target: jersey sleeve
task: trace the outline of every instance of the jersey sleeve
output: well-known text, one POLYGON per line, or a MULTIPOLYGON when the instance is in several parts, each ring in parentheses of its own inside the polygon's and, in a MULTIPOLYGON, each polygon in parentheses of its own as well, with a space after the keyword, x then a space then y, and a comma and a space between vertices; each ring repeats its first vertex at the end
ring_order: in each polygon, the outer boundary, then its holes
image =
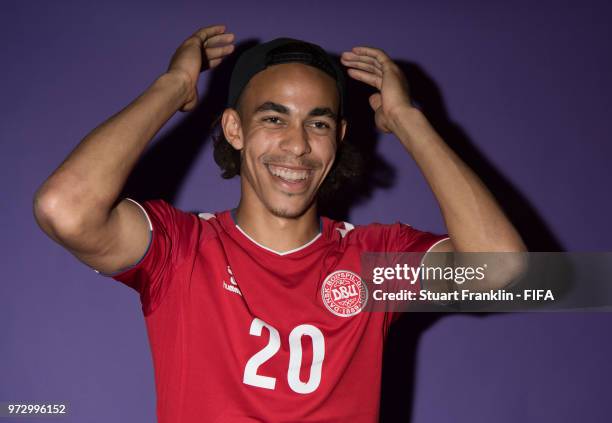
MULTIPOLYGON (((420 262, 410 263, 411 266, 419 266, 422 264, 426 254, 442 241, 451 238, 446 234, 438 234, 431 232, 419 230, 405 223, 398 222, 392 225, 391 230, 392 235, 390 239, 396 241, 392 251, 398 252, 415 253, 425 253, 421 255, 415 255, 415 257, 420 257, 420 262)), ((387 319, 389 325, 394 322, 400 317, 402 312, 392 310, 387 313, 387 319)), ((416 289, 420 289, 422 283, 418 279, 414 285, 416 289)))
POLYGON ((152 312, 160 302, 172 281, 174 269, 186 260, 188 256, 193 250, 194 224, 197 220, 196 216, 176 208, 162 199, 148 200, 141 204, 130 198, 126 198, 140 206, 148 221, 150 233, 148 246, 142 257, 134 264, 111 274, 106 274, 96 271, 103 276, 110 277, 121 282, 137 291, 140 295, 144 313, 152 312))
POLYGON ((402 252, 429 252, 435 245, 444 240, 449 238, 448 234, 437 234, 430 232, 418 230, 409 225, 399 222, 395 224, 396 242, 397 242, 395 251, 402 252))

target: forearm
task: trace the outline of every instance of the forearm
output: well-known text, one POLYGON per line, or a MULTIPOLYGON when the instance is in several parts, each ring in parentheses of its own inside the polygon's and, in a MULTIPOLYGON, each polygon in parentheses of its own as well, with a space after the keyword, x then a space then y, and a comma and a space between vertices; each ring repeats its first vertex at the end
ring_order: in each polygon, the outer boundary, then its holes
POLYGON ((419 167, 438 202, 450 237, 457 252, 469 252, 525 251, 525 246, 520 236, 505 215, 488 189, 472 170, 452 151, 431 126, 426 118, 417 108, 404 108, 393 117, 393 131, 419 167))
POLYGON ((126 107, 97 127, 86 136, 42 185, 37 192, 35 199, 35 209, 40 208, 44 214, 50 214, 73 220, 89 219, 93 222, 106 218, 123 187, 129 175, 148 143, 163 125, 184 103, 187 88, 181 79, 170 74, 164 74, 156 80, 142 94, 126 107))

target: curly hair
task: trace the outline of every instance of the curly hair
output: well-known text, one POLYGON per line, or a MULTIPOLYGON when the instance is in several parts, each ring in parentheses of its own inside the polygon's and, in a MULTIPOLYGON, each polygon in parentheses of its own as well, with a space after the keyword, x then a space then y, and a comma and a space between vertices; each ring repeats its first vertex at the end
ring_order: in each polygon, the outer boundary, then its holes
MULTIPOLYGON (((341 188, 351 189, 359 185, 362 176, 364 172, 364 160, 358 148, 351 143, 344 141, 339 143, 335 160, 330 171, 326 177, 317 194, 319 201, 326 201, 332 198, 338 191, 341 188)), ((213 133, 212 137, 214 150, 214 160, 221 169, 223 178, 228 179, 240 174, 241 160, 240 151, 235 149, 226 139, 220 124, 221 115, 213 123, 213 133)))

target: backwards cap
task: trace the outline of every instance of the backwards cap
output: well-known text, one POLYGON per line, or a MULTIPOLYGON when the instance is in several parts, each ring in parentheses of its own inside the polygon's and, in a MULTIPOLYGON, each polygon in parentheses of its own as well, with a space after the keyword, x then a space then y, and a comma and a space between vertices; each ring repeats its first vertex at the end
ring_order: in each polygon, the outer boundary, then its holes
POLYGON ((300 40, 289 38, 278 38, 251 48, 242 53, 238 59, 231 74, 227 107, 235 108, 238 98, 249 81, 254 75, 272 65, 293 62, 301 63, 312 66, 321 70, 330 76, 335 80, 339 95, 340 103, 339 112, 342 117, 344 109, 345 82, 342 70, 336 60, 332 59, 320 46, 300 40))

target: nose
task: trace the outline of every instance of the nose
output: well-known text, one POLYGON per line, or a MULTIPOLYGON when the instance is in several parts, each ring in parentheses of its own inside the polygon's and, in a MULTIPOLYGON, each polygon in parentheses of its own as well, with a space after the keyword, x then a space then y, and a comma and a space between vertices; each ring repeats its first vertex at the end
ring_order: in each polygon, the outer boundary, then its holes
POLYGON ((286 132, 284 137, 280 144, 281 149, 296 156, 300 156, 311 153, 311 148, 308 133, 305 128, 298 126, 293 129, 286 132))

